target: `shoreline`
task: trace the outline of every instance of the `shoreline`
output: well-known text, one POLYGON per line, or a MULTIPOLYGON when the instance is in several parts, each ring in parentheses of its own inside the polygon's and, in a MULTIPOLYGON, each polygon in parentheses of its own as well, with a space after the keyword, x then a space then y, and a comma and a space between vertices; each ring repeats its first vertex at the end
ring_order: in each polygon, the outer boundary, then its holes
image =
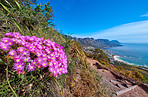
POLYGON ((113 55, 113 59, 116 61, 123 62, 124 63, 128 63, 118 58, 121 56, 117 55, 113 55))
POLYGON ((113 58, 115 61, 122 62, 128 65, 132 65, 137 67, 138 68, 143 70, 148 71, 148 66, 142 66, 131 63, 127 62, 118 58, 121 56, 117 55, 113 55, 113 58))
POLYGON ((117 55, 113 55, 113 59, 116 61, 122 62, 126 64, 138 66, 140 65, 135 65, 137 64, 127 62, 121 59, 118 58, 121 56, 117 55))

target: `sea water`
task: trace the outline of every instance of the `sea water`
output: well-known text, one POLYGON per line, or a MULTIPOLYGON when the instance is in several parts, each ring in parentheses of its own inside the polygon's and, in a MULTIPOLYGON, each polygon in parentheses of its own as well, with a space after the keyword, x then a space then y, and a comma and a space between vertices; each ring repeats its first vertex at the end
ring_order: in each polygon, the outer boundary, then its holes
POLYGON ((125 43, 121 44, 124 46, 113 47, 109 48, 108 49, 112 51, 113 54, 121 56, 118 58, 126 62, 127 63, 136 65, 141 66, 148 66, 148 43, 125 43))

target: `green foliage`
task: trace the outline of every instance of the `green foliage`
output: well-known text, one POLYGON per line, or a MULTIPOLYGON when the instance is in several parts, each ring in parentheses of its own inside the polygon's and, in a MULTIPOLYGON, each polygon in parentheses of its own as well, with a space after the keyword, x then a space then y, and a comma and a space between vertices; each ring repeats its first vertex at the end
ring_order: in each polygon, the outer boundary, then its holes
POLYGON ((16 6, 14 6, 11 8, 4 6, 6 7, 1 7, 8 10, 4 11, 5 10, 0 10, 0 12, 2 15, 0 16, 0 20, 4 20, 2 21, 1 22, 2 28, 0 29, 4 32, 8 31, 11 32, 16 32, 20 30, 21 28, 22 32, 29 32, 27 33, 22 33, 20 34, 27 35, 37 35, 42 37, 46 35, 49 35, 49 31, 52 32, 54 32, 53 28, 48 26, 53 26, 52 19, 53 19, 52 6, 51 8, 50 3, 45 4, 44 7, 42 5, 38 5, 34 8, 33 9, 32 5, 27 5, 29 6, 22 5, 17 2, 16 4, 15 1, 16 0, 12 0, 10 3, 14 2, 16 6), (14 24, 13 22, 14 20, 14 24), (6 27, 3 27, 4 26, 6 27))

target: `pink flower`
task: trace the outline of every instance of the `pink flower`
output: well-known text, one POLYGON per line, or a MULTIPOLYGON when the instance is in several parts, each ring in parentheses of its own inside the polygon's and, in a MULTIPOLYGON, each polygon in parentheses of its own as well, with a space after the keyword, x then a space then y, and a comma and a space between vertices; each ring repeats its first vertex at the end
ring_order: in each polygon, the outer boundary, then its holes
POLYGON ((47 54, 43 53, 42 55, 43 57, 47 57, 47 54))
POLYGON ((80 70, 78 69, 77 70, 80 74, 80 70))
POLYGON ((11 48, 6 44, 0 43, 0 49, 7 51, 11 48))
POLYGON ((28 42, 22 41, 21 40, 20 45, 25 46, 27 43, 28 42))
POLYGON ((42 53, 41 52, 37 52, 36 55, 37 57, 41 57, 42 53))
POLYGON ((55 68, 52 67, 48 68, 51 73, 53 73, 54 69, 55 68))
POLYGON ((12 37, 12 34, 14 33, 10 32, 8 33, 6 33, 5 36, 8 37, 12 37))
POLYGON ((42 66, 38 64, 37 67, 39 70, 42 66))
POLYGON ((53 67, 53 63, 51 62, 49 62, 49 66, 52 67, 53 67))
POLYGON ((22 62, 22 56, 18 55, 19 56, 14 56, 14 62, 18 63, 22 62))
POLYGON ((17 72, 17 74, 20 74, 24 72, 21 70, 16 70, 17 72))
POLYGON ((11 56, 16 56, 17 52, 15 50, 11 50, 11 52, 10 50, 8 54, 11 56))
POLYGON ((26 39, 26 38, 27 37, 23 36, 18 37, 23 41, 27 40, 26 39))
POLYGON ((29 57, 30 55, 29 51, 26 51, 22 52, 22 55, 29 57))
POLYGON ((42 67, 47 67, 48 65, 49 64, 45 61, 42 62, 42 67))
POLYGON ((24 62, 28 62, 32 59, 30 57, 24 57, 24 62))
POLYGON ((7 38, 2 38, 1 41, 6 44, 9 43, 10 39, 11 38, 9 38, 5 37, 7 38))
POLYGON ((27 69, 29 70, 27 71, 33 71, 37 68, 35 66, 31 61, 31 64, 29 64, 27 69))
POLYGON ((11 42, 10 40, 8 43, 9 46, 12 46, 13 44, 12 40, 11 42))
POLYGON ((42 46, 38 43, 36 46, 37 48, 41 50, 42 48, 42 46))
POLYGON ((43 59, 41 58, 37 58, 37 62, 40 63, 42 63, 43 59))
POLYGON ((21 45, 21 40, 20 39, 16 39, 15 43, 21 45))
POLYGON ((46 53, 49 54, 52 52, 48 49, 45 49, 46 53))
POLYGON ((18 53, 22 53, 26 50, 25 49, 24 47, 21 47, 17 48, 17 50, 18 53))
POLYGON ((52 73, 53 73, 54 77, 55 76, 58 74, 55 68, 52 73))
POLYGON ((34 40, 34 38, 30 37, 28 40, 31 42, 35 41, 34 40))
POLYGON ((5 45, 7 45, 5 43, 1 42, 0 41, 0 46, 5 45))
POLYGON ((14 43, 16 43, 17 39, 15 38, 11 38, 11 41, 14 43))
POLYGON ((24 47, 28 48, 32 45, 30 43, 26 43, 24 47))
POLYGON ((18 62, 20 63, 14 63, 14 65, 13 65, 15 70, 23 70, 25 66, 25 64, 21 62, 22 63, 18 62))
POLYGON ((43 61, 47 61, 47 57, 43 57, 43 61))
POLYGON ((14 32, 16 33, 13 33, 12 37, 13 35, 13 37, 18 39, 21 35, 19 32, 14 32))
POLYGON ((70 60, 67 62, 70 63, 70 60))

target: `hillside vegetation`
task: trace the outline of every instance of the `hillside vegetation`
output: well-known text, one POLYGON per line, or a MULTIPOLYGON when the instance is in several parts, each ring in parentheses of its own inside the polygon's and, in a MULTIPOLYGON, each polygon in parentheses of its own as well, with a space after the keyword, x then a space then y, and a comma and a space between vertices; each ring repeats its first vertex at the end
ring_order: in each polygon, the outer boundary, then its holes
MULTIPOLYGON (((14 62, 13 61, 13 57, 11 57, 7 54, 8 52, 1 49, 0 52, 0 79, 1 77, 0 84, 0 95, 4 97, 7 96, 7 97, 14 96, 25 96, 42 97, 46 96, 51 97, 76 97, 89 97, 93 96, 95 97, 102 96, 106 96, 109 94, 105 89, 105 88, 100 85, 100 79, 101 77, 95 72, 90 70, 86 61, 86 56, 84 52, 83 52, 80 44, 60 34, 54 27, 53 20, 53 16, 54 18, 52 7, 51 7, 49 2, 47 2, 44 6, 39 4, 40 5, 36 5, 35 2, 37 0, 1 0, 0 3, 0 34, 1 38, 6 37, 3 35, 9 32, 14 32, 12 33, 19 32, 23 36, 33 37, 36 36, 39 38, 43 39, 50 39, 50 41, 55 42, 61 46, 62 46, 65 53, 67 57, 67 62, 68 68, 67 66, 68 73, 60 75, 57 79, 50 72, 49 73, 47 68, 38 69, 34 71, 28 72, 26 71, 19 74, 14 70, 13 66, 14 62)), ((33 58, 37 57, 32 55, 33 57, 31 58, 33 58)), ((18 45, 15 46, 18 47, 18 45)))

